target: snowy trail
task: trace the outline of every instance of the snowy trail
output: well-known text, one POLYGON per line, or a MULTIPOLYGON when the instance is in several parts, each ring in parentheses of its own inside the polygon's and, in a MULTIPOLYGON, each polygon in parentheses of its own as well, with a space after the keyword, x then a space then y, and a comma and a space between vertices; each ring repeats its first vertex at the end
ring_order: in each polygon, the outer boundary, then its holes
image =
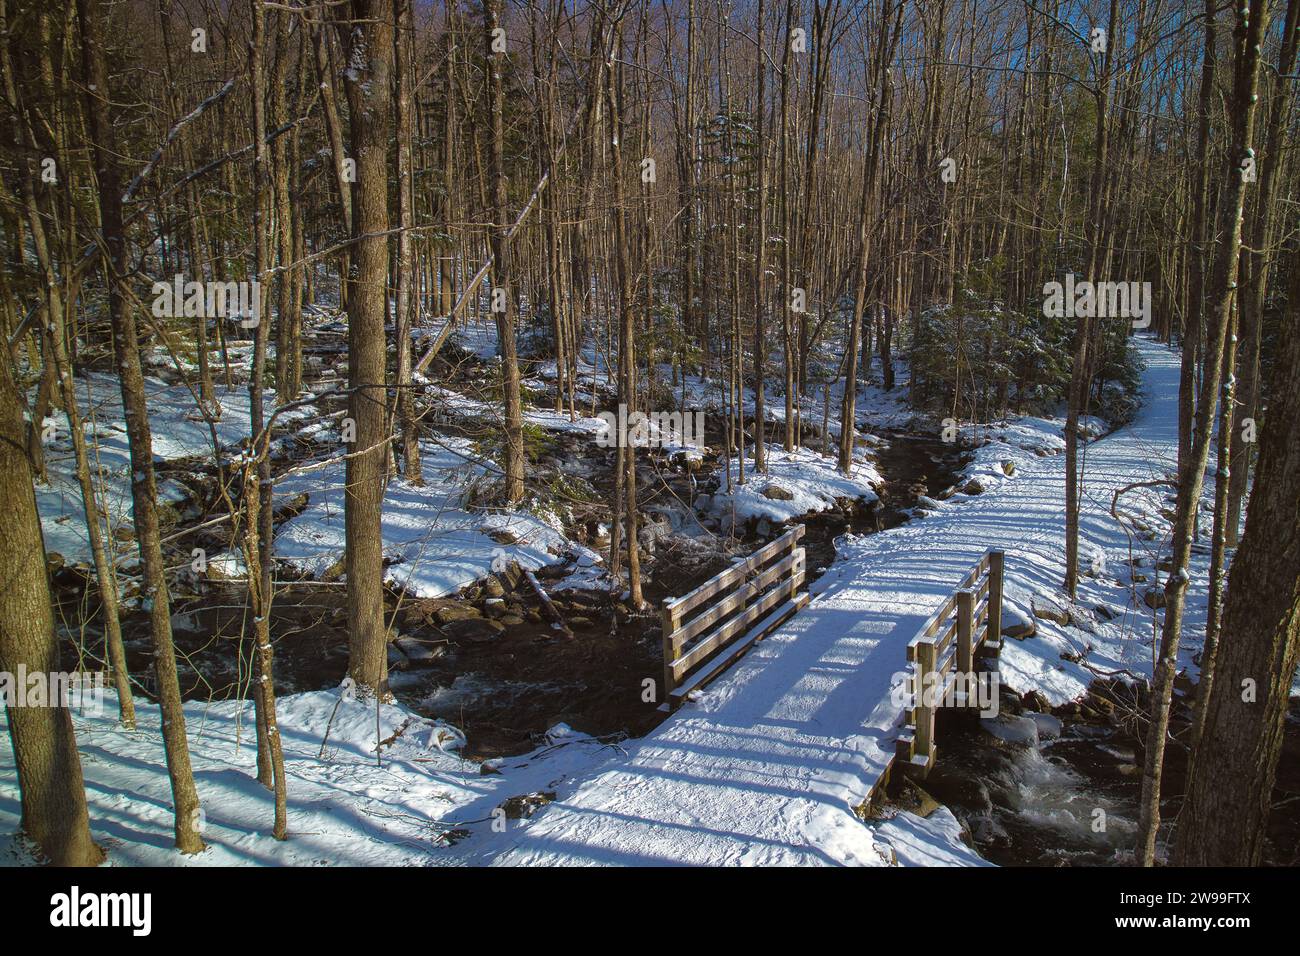
MULTIPOLYGON (((981 495, 958 495, 932 513, 900 528, 847 542, 837 563, 814 585, 814 602, 703 693, 615 762, 561 789, 559 801, 485 848, 477 861, 504 864, 872 865, 981 862, 958 839, 955 821, 945 808, 924 819, 904 813, 881 825, 864 825, 853 813, 888 763, 901 718, 890 689, 902 680, 906 644, 974 562, 991 546, 1006 550, 1007 602, 1028 608, 1031 594, 1054 594, 1063 576, 1064 455, 1038 456, 1016 441, 1059 442, 1059 423, 1040 422, 1044 436, 1022 418, 979 454, 973 470, 987 489, 981 495), (1005 477, 1000 464, 1014 461, 1014 477, 1005 477)), ((1130 540, 1108 513, 1112 491, 1131 482, 1164 477, 1176 462, 1178 355, 1143 338, 1136 343, 1148 366, 1144 376, 1145 403, 1133 424, 1087 446, 1081 556, 1104 555, 1112 566, 1127 562, 1130 540)), ((1152 614, 1113 573, 1102 573, 1081 583, 1079 606, 1107 605, 1115 620, 1086 620, 1079 630, 1040 622, 1036 638, 1006 642, 1001 665, 1003 681, 1022 691, 1037 687, 1055 702, 1071 699, 1085 689, 1093 674, 1059 655, 1089 646, 1088 660, 1101 669, 1149 670, 1152 614)), ((1157 526, 1161 496, 1148 494, 1143 519, 1157 526)), ((1199 606, 1189 601, 1189 624, 1195 629, 1199 606)))

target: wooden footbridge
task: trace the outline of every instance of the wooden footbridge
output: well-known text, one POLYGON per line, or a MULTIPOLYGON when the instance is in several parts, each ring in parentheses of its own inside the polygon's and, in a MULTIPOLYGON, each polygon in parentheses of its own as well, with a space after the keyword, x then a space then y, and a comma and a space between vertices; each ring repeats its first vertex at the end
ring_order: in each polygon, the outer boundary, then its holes
MULTIPOLYGON (((805 550, 799 545, 806 528, 797 524, 777 538, 683 596, 664 600, 661 611, 665 695, 661 709, 674 712, 691 694, 722 674, 734 661, 808 605, 805 550)), ((907 645, 905 666, 908 677, 903 721, 892 760, 872 786, 873 795, 897 765, 906 774, 925 777, 936 759, 935 716, 941 706, 974 707, 978 657, 996 657, 1001 651, 1004 551, 990 549, 965 575, 907 645)))

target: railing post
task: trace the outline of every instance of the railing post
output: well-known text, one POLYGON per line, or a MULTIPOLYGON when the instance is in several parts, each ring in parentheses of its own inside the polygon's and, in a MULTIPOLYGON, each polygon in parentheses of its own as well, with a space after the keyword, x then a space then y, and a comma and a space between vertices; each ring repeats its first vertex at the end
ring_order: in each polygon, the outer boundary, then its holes
POLYGON ((914 713, 916 730, 914 755, 924 758, 927 766, 934 755, 935 685, 937 678, 935 673, 936 647, 933 641, 921 641, 916 646, 916 656, 914 713))
MULTIPOLYGON (((956 680, 964 685, 973 671, 974 631, 974 605, 975 591, 968 589, 956 591, 957 628, 956 637, 956 680)), ((966 695, 963 690, 963 704, 966 695)))
POLYGON ((995 646, 1001 641, 1004 561, 1005 556, 1003 550, 991 550, 989 554, 989 579, 986 639, 995 642, 995 646))
POLYGON ((673 649, 672 634, 676 628, 675 615, 670 609, 671 599, 662 600, 661 609, 661 619, 663 662, 663 685, 660 696, 663 709, 672 710, 671 693, 675 688, 673 664, 674 653, 673 649))

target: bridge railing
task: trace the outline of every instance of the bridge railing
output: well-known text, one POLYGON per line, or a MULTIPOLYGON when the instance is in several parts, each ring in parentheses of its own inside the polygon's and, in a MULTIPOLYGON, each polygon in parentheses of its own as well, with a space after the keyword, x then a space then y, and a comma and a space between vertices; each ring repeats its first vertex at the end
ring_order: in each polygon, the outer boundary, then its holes
POLYGON ((665 686, 662 709, 675 710, 691 691, 698 689, 736 660, 745 650, 774 630, 807 604, 810 595, 803 589, 806 573, 806 550, 798 545, 806 528, 798 524, 779 537, 683 596, 664 600, 661 612, 665 686))
POLYGON ((904 730, 896 742, 896 759, 901 761, 905 771, 924 778, 938 753, 934 739, 935 712, 951 694, 956 705, 968 705, 976 653, 982 647, 995 654, 1000 651, 1004 561, 1004 551, 990 549, 966 575, 954 591, 923 625, 907 647, 909 704, 905 711, 904 730))

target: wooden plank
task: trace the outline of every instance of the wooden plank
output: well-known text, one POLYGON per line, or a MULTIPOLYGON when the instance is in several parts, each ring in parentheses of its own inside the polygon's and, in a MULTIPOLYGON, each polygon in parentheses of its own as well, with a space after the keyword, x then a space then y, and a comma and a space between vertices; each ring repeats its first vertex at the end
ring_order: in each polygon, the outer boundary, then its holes
POLYGON ((973 612, 974 592, 968 589, 957 592, 957 609, 956 669, 958 673, 969 674, 973 669, 973 644, 974 616, 973 612))
MULTIPOLYGON (((673 662, 674 681, 679 681, 686 672, 714 651, 723 646, 743 633, 747 627, 782 600, 795 592, 796 584, 793 579, 787 579, 770 590, 744 611, 695 644, 691 649, 673 662)), ((800 548, 790 557, 795 558, 795 566, 800 568, 805 560, 804 549, 800 548)))
POLYGON ((669 602, 666 598, 661 607, 662 646, 663 654, 663 687, 660 699, 666 705, 670 695, 675 686, 675 676, 671 665, 672 649, 670 629, 671 629, 671 616, 668 607, 669 602))
POLYGON ((804 533, 804 525, 796 525, 780 537, 754 552, 741 561, 710 579, 685 595, 670 602, 667 606, 676 624, 686 613, 707 599, 723 592, 743 579, 748 572, 756 570, 772 558, 793 548, 804 533))
POLYGON ((917 646, 917 667, 916 671, 917 689, 915 712, 915 738, 914 757, 920 757, 928 760, 933 750, 934 724, 934 706, 926 704, 925 697, 927 677, 935 671, 935 646, 932 642, 923 642, 917 646))
POLYGON ((989 561, 988 621, 986 629, 986 640, 1001 643, 1004 562, 1005 556, 1002 550, 991 550, 988 555, 989 561))
POLYGON ((809 596, 805 591, 779 607, 743 638, 728 646, 726 652, 698 670, 679 686, 672 691, 670 697, 679 704, 690 692, 701 687, 732 663, 743 652, 773 631, 796 613, 808 603, 809 596))

